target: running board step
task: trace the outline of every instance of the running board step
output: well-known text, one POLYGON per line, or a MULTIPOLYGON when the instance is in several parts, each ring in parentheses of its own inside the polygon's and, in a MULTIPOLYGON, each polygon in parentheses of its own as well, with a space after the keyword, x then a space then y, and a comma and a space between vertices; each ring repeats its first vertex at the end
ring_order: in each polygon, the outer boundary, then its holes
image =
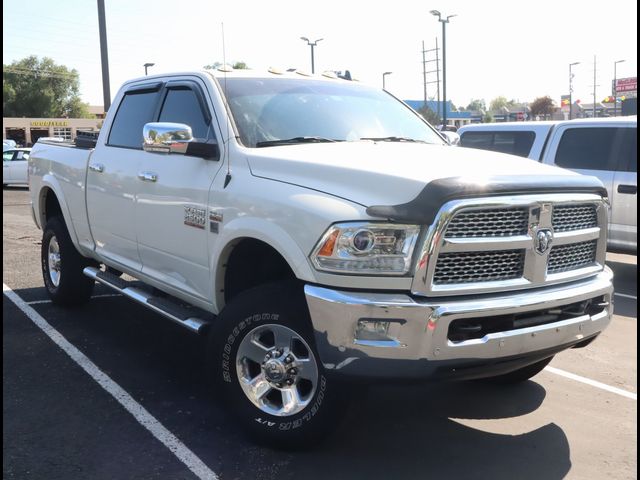
POLYGON ((101 270, 95 267, 87 267, 82 271, 85 275, 158 313, 195 333, 203 333, 206 328, 209 324, 209 321, 193 316, 193 311, 173 301, 169 298, 155 296, 150 292, 146 291, 138 286, 140 282, 128 282, 113 274, 101 270))

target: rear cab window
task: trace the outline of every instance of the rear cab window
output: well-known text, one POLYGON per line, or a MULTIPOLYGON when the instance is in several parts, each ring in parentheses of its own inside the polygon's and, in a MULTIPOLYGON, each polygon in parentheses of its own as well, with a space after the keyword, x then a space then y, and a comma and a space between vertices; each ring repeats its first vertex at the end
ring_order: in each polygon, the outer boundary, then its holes
POLYGON ((481 149, 510 154, 524 157, 528 157, 535 140, 536 133, 532 131, 467 131, 462 133, 460 143, 462 147, 481 149))
POLYGON ((135 88, 125 93, 123 98, 118 107, 108 138, 107 145, 111 146, 136 149, 142 149, 143 137, 143 128, 145 124, 153 121, 156 108, 160 93, 160 84, 147 87, 135 88))

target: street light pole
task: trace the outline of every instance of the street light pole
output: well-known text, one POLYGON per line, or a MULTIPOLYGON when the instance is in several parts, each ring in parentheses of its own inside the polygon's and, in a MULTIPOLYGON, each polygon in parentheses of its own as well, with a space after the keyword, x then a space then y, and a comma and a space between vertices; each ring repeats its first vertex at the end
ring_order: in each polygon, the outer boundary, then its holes
POLYGON ((323 40, 323 38, 317 39, 312 42, 306 37, 300 37, 300 39, 307 42, 307 43, 311 48, 311 73, 315 73, 314 56, 314 48, 317 44, 318 42, 323 40))
POLYGON ((572 82, 573 76, 572 71, 572 67, 576 65, 580 64, 580 62, 574 62, 569 64, 569 108, 569 120, 573 119, 572 118, 572 90, 573 92, 572 82))
POLYGON ((385 78, 388 75, 392 74, 394 72, 384 72, 382 75, 383 90, 385 90, 386 89, 385 78))
POLYGON ((446 24, 449 23, 449 19, 456 16, 455 14, 447 16, 443 18, 441 13, 437 10, 432 10, 429 12, 433 15, 438 17, 438 21, 442 23, 442 73, 443 109, 443 130, 447 124, 447 107, 446 84, 446 24))
POLYGON ((148 74, 148 68, 153 66, 156 64, 154 63, 146 63, 144 64, 145 72, 145 76, 149 75, 148 74))
POLYGON ((109 67, 108 60, 107 35, 106 30, 105 7, 104 0, 97 0, 100 44, 101 58, 102 74, 103 94, 104 112, 107 112, 110 107, 111 102, 110 93, 109 67))
POLYGON ((623 60, 614 61, 614 80, 613 84, 614 98, 614 117, 617 116, 617 64, 620 63, 625 62, 624 58, 623 60))

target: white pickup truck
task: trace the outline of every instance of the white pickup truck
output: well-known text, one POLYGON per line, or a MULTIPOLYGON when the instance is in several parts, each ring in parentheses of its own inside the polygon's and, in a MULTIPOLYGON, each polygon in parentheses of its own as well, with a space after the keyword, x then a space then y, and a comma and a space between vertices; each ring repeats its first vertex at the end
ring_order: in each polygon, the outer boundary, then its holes
POLYGON ((341 79, 292 73, 239 71, 187 73, 139 78, 123 84, 96 139, 83 138, 72 144, 37 142, 29 160, 29 179, 34 221, 43 230, 42 265, 45 287, 54 303, 71 306, 89 299, 96 280, 194 332, 209 334, 208 357, 211 379, 243 427, 257 438, 274 444, 298 446, 333 428, 335 415, 345 410, 348 378, 467 379, 490 378, 498 382, 521 382, 540 372, 557 352, 590 343, 610 323, 613 307, 612 273, 605 265, 608 204, 604 187, 597 179, 499 153, 452 148, 412 110, 385 91, 341 79))

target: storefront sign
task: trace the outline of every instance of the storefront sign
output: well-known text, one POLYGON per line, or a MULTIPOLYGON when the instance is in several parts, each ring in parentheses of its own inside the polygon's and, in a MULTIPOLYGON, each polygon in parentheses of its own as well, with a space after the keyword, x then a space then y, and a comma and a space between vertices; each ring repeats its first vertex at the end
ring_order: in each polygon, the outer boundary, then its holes
POLYGON ((70 123, 67 121, 45 120, 41 120, 39 121, 32 121, 30 122, 30 126, 35 127, 67 127, 70 123))

